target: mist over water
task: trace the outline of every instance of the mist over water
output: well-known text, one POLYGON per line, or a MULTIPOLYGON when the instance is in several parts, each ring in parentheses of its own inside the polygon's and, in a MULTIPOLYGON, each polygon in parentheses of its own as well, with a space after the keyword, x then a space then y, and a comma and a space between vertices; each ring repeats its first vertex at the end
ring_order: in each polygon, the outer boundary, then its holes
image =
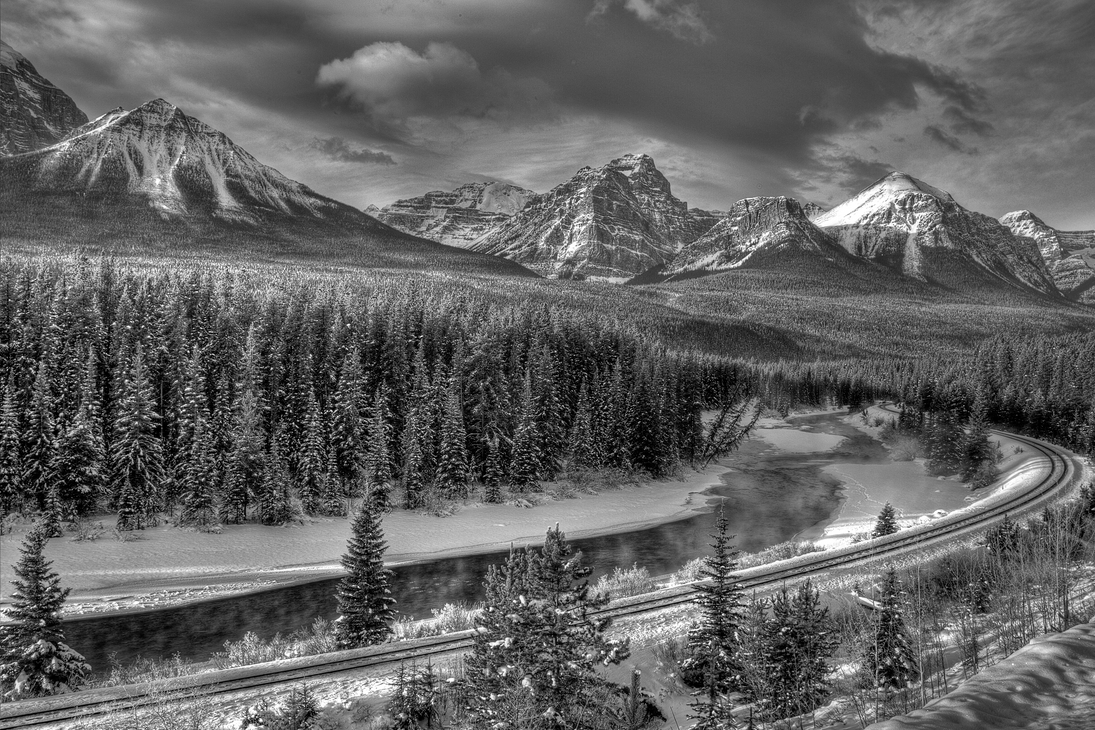
MULTIPOLYGON (((882 445, 830 414, 796 418, 793 425, 846 437, 834 450, 822 453, 785 453, 753 437, 724 462, 733 469, 706 495, 697 495, 697 508, 705 510, 688 518, 642 530, 573 541, 593 568, 593 581, 618 567, 645 566, 653 576, 674 572, 691 559, 707 555, 718 503, 723 502, 737 548, 750 553, 790 539, 834 515, 841 502, 839 481, 821 472, 822 467, 835 462, 880 463, 889 461, 882 445)), ((336 579, 326 579, 150 612, 75 619, 64 624, 69 644, 85 655, 97 674, 109 671, 111 657, 125 665, 138 658, 181 656, 196 661, 205 661, 228 640, 238 640, 248 630, 262 637, 288 633, 311 623, 317 617, 332 619, 337 616, 334 592, 336 579)), ((393 592, 399 613, 422 619, 447 603, 474 602, 483 598, 482 582, 488 567, 505 559, 505 552, 444 559, 394 568, 393 592)))

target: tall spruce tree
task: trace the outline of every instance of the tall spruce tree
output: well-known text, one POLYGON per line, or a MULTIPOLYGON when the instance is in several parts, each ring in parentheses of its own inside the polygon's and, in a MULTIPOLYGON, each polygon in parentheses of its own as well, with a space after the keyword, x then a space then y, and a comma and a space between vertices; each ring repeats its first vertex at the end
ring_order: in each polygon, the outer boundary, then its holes
POLYGON ((13 380, 10 373, 3 392, 2 407, 0 411, 0 518, 16 510, 22 501, 24 492, 23 485, 23 472, 20 455, 19 422, 13 380))
POLYGON ((511 489, 518 492, 526 491, 537 482, 540 472, 541 457, 539 446, 538 424, 535 419, 535 403, 532 396, 531 377, 526 373, 520 411, 513 439, 510 468, 509 472, 511 489))
POLYGON ((890 566, 884 576, 880 590, 879 610, 875 612, 875 629, 864 649, 863 666, 867 681, 872 685, 884 689, 900 689, 919 679, 919 667, 915 653, 912 649, 901 608, 901 586, 894 567, 890 566))
POLYGON ((690 629, 688 639, 689 657, 682 663, 681 674, 695 684, 702 683, 707 703, 718 704, 722 695, 741 687, 743 673, 738 656, 743 606, 743 594, 734 572, 738 551, 733 548, 733 535, 728 535, 729 525, 724 509, 720 507, 710 555, 706 556, 700 574, 703 579, 694 586, 698 594, 696 601, 700 611, 700 621, 690 629))
POLYGON ((305 513, 311 515, 320 514, 322 507, 325 471, 327 464, 319 405, 315 395, 314 389, 310 389, 306 401, 301 451, 298 457, 298 466, 295 476, 295 485, 305 513))
POLYGON ((52 466, 56 444, 56 435, 53 414, 54 407, 49 370, 45 361, 39 363, 34 381, 28 417, 22 433, 22 485, 33 495, 35 506, 40 509, 45 509, 47 500, 53 481, 52 466))
POLYGON ((0 628, 0 697, 9 701, 64 693, 80 689, 90 669, 83 656, 66 645, 60 612, 70 590, 61 588, 59 575, 51 569, 51 562, 44 558, 43 551, 49 536, 44 524, 38 523, 31 528, 20 549, 20 559, 14 566, 12 602, 7 614, 11 623, 0 628))
POLYGON ((118 507, 118 530, 142 529, 154 524, 159 502, 159 491, 164 479, 162 444, 160 437, 159 422, 141 348, 137 346, 123 376, 114 421, 112 463, 114 474, 114 492, 118 507))
POLYGON ((349 509, 351 500, 358 495, 365 457, 365 446, 361 408, 364 396, 360 352, 354 347, 344 358, 341 366, 338 384, 331 407, 331 419, 330 442, 336 465, 342 493, 349 509))
POLYGON ((254 497, 260 494, 265 467, 264 434, 258 400, 250 389, 241 392, 238 402, 235 406, 236 426, 232 447, 228 457, 221 510, 224 521, 239 524, 247 519, 248 509, 254 497))
POLYGON ((214 524, 216 519, 217 470, 214 435, 208 416, 198 409, 192 428, 192 432, 187 440, 189 444, 186 460, 181 472, 182 482, 180 497, 184 503, 179 520, 180 524, 204 527, 214 524))
POLYGON ((66 510, 75 516, 82 516, 92 512, 100 495, 105 491, 105 475, 103 446, 89 413, 90 409, 87 403, 82 403, 74 418, 58 439, 51 468, 53 475, 53 489, 66 510))
POLYGON ((757 698, 767 719, 780 719, 800 715, 816 709, 829 695, 828 668, 826 660, 831 656, 837 644, 828 615, 828 609, 820 606, 820 593, 806 580, 792 592, 784 587, 771 600, 771 618, 765 623, 763 640, 764 652, 762 663, 766 690, 763 697, 757 698))
POLYGON ((393 473, 391 447, 392 431, 392 415, 388 404, 389 392, 383 382, 377 389, 373 403, 367 438, 367 448, 364 463, 365 476, 368 488, 376 506, 383 512, 389 511, 392 507, 390 493, 393 473))
POLYGON ((548 531, 542 550, 512 552, 505 566, 488 572, 487 595, 472 653, 465 659, 464 710, 472 726, 505 729, 586 727, 583 722, 603 712, 603 699, 607 681, 595 672, 596 665, 616 664, 629 656, 627 641, 609 640, 605 635, 611 620, 591 613, 607 603, 607 597, 593 597, 587 578, 591 570, 557 527, 548 531))
POLYGON ((483 480, 484 492, 484 502, 492 504, 502 503, 501 483, 503 475, 498 441, 496 437, 489 442, 486 462, 484 466, 483 480))
POLYGON ((340 615, 337 624, 338 642, 345 648, 368 646, 384 641, 392 632, 391 624, 394 618, 393 600, 390 587, 393 572, 384 567, 384 554, 387 548, 381 525, 381 512, 367 494, 352 523, 352 534, 341 562, 347 573, 338 583, 337 598, 340 615))
POLYGON ((879 514, 871 534, 872 538, 879 537, 896 533, 899 529, 895 508, 888 501, 883 507, 879 514))
POLYGON ((468 456, 459 378, 455 374, 450 377, 444 404, 440 433, 441 438, 437 470, 437 485, 449 499, 467 498, 469 473, 468 456))

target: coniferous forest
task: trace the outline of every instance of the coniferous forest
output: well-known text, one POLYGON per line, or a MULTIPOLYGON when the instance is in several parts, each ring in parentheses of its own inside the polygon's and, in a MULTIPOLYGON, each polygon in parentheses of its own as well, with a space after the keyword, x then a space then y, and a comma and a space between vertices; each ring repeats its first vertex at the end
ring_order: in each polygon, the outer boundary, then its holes
POLYGON ((185 524, 237 523, 251 519, 282 525, 295 509, 309 514, 344 515, 349 502, 370 487, 386 508, 427 508, 441 499, 464 499, 473 484, 484 488, 486 501, 501 499, 500 486, 516 494, 566 468, 620 468, 661 476, 705 456, 701 411, 743 398, 748 386, 741 367, 723 358, 679 354, 637 335, 633 327, 615 325, 567 309, 494 303, 472 294, 423 292, 411 284, 338 294, 303 284, 264 289, 223 276, 122 273, 108 264, 64 271, 5 268, 0 319, 0 379, 3 383, 1 490, 3 511, 42 511, 55 525, 103 509, 119 513, 119 529, 141 529, 165 512, 177 512, 185 524))

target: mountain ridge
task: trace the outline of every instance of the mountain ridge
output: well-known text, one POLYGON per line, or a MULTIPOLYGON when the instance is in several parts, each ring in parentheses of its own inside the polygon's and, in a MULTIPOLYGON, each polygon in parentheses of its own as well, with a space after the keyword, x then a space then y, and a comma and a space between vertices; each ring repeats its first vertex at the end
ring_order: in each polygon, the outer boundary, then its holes
POLYGON ((73 129, 87 123, 88 117, 67 94, 39 74, 31 62, 4 41, 0 39, 0 155, 14 155, 33 151, 57 142, 73 129))

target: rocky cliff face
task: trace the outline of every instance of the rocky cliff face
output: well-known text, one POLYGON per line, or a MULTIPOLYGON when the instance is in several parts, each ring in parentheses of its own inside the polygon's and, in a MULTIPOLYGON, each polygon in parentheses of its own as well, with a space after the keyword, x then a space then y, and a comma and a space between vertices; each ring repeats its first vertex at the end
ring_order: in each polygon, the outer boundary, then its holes
POLYGON ((363 218, 364 214, 314 193, 311 189, 284 176, 259 161, 220 132, 160 98, 129 111, 117 109, 71 132, 65 140, 11 162, 11 174, 18 174, 29 189, 52 193, 64 192, 95 196, 127 196, 139 199, 163 216, 210 216, 247 223, 264 214, 303 215, 322 219, 351 212, 363 218))
POLYGON ((1008 228, 995 219, 964 209, 947 193, 903 173, 895 172, 881 179, 849 200, 814 218, 814 223, 831 235, 849 252, 896 268, 909 276, 955 288, 971 286, 996 286, 1007 283, 1054 296, 1058 293, 1037 245, 1033 240, 1014 236, 1008 228))
POLYGON ((516 261, 544 275, 565 278, 627 279, 671 260, 680 248, 705 233, 718 219, 718 215, 706 211, 690 212, 686 203, 673 196, 669 183, 647 155, 627 155, 598 168, 584 167, 571 179, 548 192, 530 199, 526 206, 474 245, 473 249, 516 261))
POLYGON ((1067 232, 1055 230, 1029 211, 1022 210, 1006 214, 1000 219, 1001 223, 1009 228, 1015 236, 1031 242, 1038 247, 1056 286, 1066 298, 1089 304, 1095 304, 1095 231, 1067 232))
POLYGON ((40 75, 28 60, 6 43, 0 40, 0 155, 14 155, 39 149, 57 142, 72 130, 88 122, 88 118, 66 94, 40 75))
POLYGON ((728 214, 705 234, 683 248, 676 258, 666 267, 665 273, 672 275, 703 271, 717 271, 735 268, 781 253, 804 252, 829 258, 847 255, 830 237, 810 222, 802 206, 793 199, 785 197, 756 197, 742 200, 734 204, 728 214))
POLYGON ((444 244, 466 248, 473 245, 522 209, 535 193, 520 187, 500 182, 478 182, 462 185, 452 192, 434 191, 418 197, 400 200, 373 213, 383 222, 405 232, 444 244))

